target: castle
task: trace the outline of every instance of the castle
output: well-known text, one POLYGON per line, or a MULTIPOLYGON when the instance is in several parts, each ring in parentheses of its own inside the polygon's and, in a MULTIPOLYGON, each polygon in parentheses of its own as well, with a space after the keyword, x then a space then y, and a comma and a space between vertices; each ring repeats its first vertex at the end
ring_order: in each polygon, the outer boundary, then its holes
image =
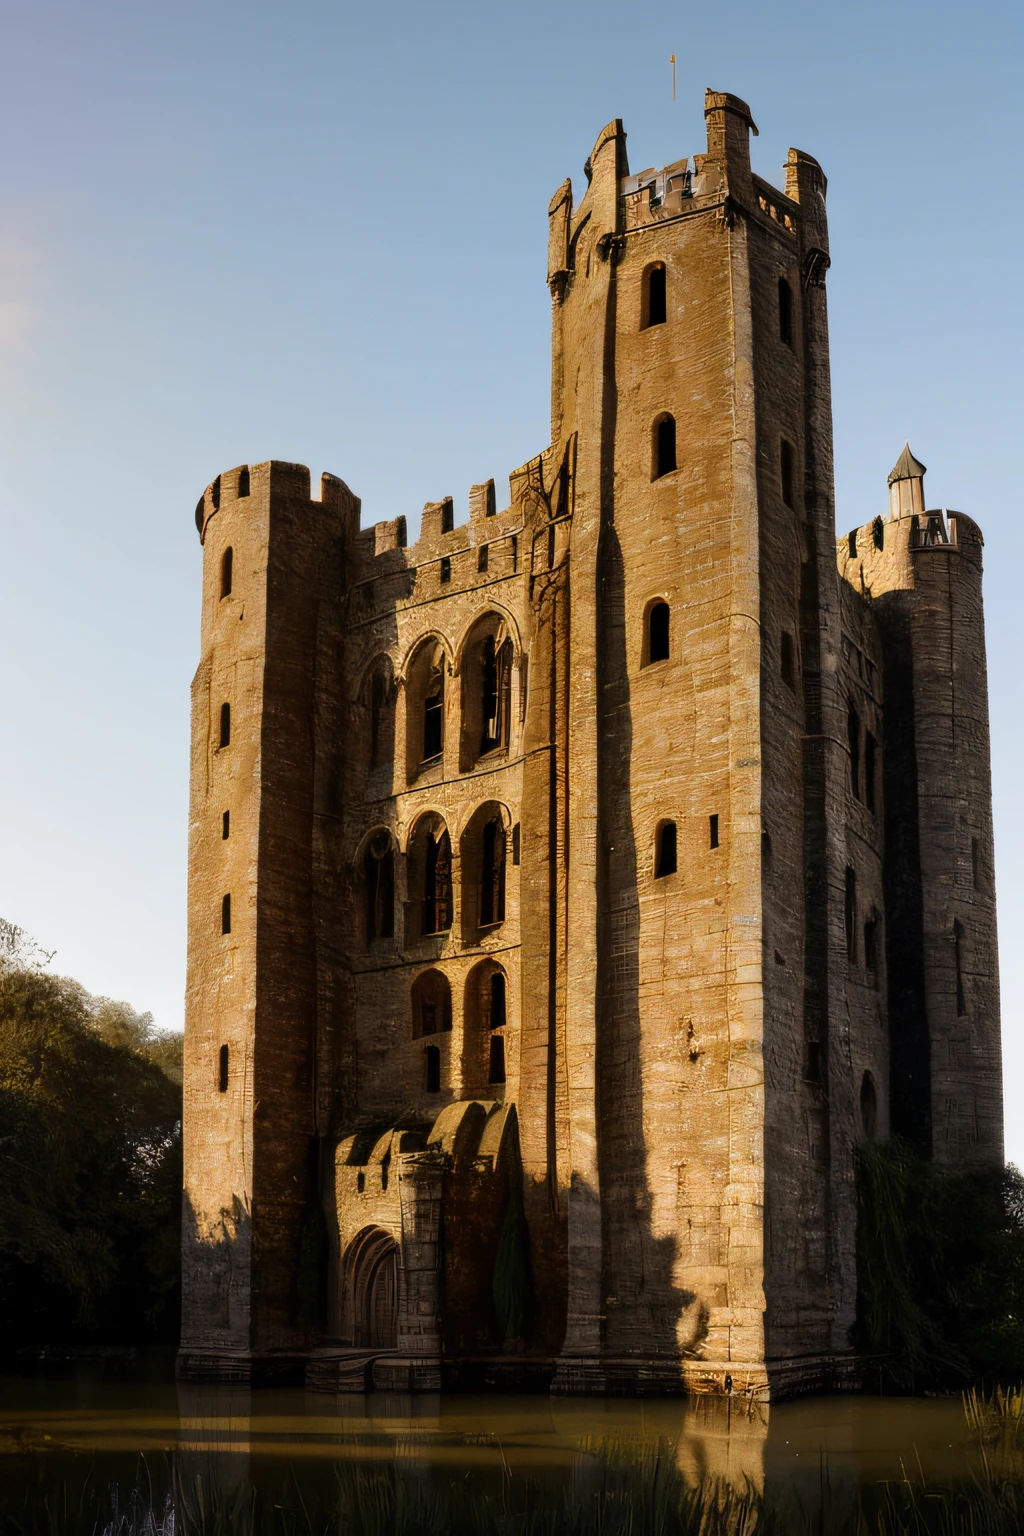
POLYGON ((491 480, 470 490, 468 522, 456 523, 451 498, 428 504, 414 545, 402 518, 361 529, 359 501, 341 480, 274 460, 220 474, 195 510, 204 553, 201 660, 193 683, 185 1100, 184 1377, 248 1379, 301 1370, 311 1386, 403 1389, 544 1380, 556 1391, 688 1390, 772 1396, 850 1381, 856 1284, 854 1150, 860 1139, 902 1133, 944 1164, 999 1162, 1003 1151, 981 532, 967 515, 926 508, 923 467, 905 448, 889 478, 889 508, 835 542, 827 312, 826 178, 814 158, 790 149, 781 191, 751 172, 749 107, 733 95, 706 93, 707 153, 631 175, 618 120, 597 138, 579 201, 567 180, 550 201, 548 271, 553 323, 551 446, 511 475, 506 507, 491 480))

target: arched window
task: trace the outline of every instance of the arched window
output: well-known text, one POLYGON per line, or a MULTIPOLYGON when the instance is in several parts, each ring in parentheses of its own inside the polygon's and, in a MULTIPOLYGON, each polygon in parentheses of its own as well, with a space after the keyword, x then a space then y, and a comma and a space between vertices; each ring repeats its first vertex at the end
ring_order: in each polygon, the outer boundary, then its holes
POLYGON ((371 837, 364 855, 365 914, 367 943, 382 938, 392 938, 394 933, 394 886, 393 853, 390 835, 381 829, 371 837))
POLYGON ((231 716, 230 705, 227 701, 221 704, 220 713, 219 745, 222 749, 230 744, 231 730, 231 716))
POLYGON ((787 632, 783 632, 781 637, 780 668, 782 679, 789 687, 795 689, 795 653, 793 637, 787 632))
POLYGON ((439 1047, 434 1046, 427 1046, 424 1051, 425 1075, 425 1088, 428 1093, 433 1094, 440 1092, 441 1084, 441 1060, 439 1047))
POLYGON ((222 898, 221 914, 222 934, 227 935, 231 933, 231 898, 230 894, 225 894, 222 898))
POLYGON ((850 964, 855 964, 857 957, 857 915, 856 892, 856 874, 852 867, 847 867, 845 875, 845 903, 844 910, 847 957, 850 964))
POLYGON ((505 913, 505 883, 506 839, 504 827, 500 818, 496 816, 484 824, 482 835, 480 922, 481 927, 496 925, 504 921, 505 913))
POLYGON ((450 1032, 452 1027, 451 989, 447 978, 442 972, 433 969, 422 973, 417 977, 411 989, 413 1038, 417 1039, 436 1034, 450 1032))
POLYGON ((462 1054, 462 1096, 485 1096, 490 1088, 504 1083, 507 1062, 508 984, 505 972, 493 959, 487 958, 478 962, 467 976, 464 995, 462 1054))
POLYGON ((501 639, 500 635, 487 635, 480 652, 482 730, 480 750, 481 755, 496 749, 507 747, 509 738, 512 654, 512 644, 510 638, 501 639))
POLYGON ((443 658, 438 658, 431 670, 423 705, 423 746, 422 758, 425 763, 439 756, 443 749, 444 727, 444 671, 443 658))
POLYGON ((848 715, 848 736, 850 767, 850 787, 854 798, 860 799, 860 724, 856 711, 851 708, 848 715))
POLYGON ((676 425, 674 417, 667 412, 656 418, 653 429, 652 460, 652 479, 657 479, 677 468, 676 455, 676 425))
POLYGON ((222 1044, 219 1051, 218 1066, 218 1084, 219 1092, 223 1093, 227 1091, 229 1080, 229 1048, 227 1044, 222 1044))
POLYGON ((778 284, 778 301, 779 329, 780 341, 789 346, 793 345, 793 298, 791 286, 785 278, 780 278, 778 284))
POLYGON ((954 921, 954 932, 955 979, 956 989, 956 1011, 958 1016, 964 1016, 966 1012, 964 949, 964 930, 959 921, 954 921))
POLYGON ((220 594, 222 599, 231 594, 232 588, 233 556, 233 548, 229 546, 223 551, 221 562, 221 589, 220 594))
POLYGON ((447 829, 443 828, 436 834, 427 832, 423 862, 424 878, 422 904, 422 924, 421 931, 424 935, 449 931, 452 921, 452 860, 450 839, 447 829))
POLYGON ((675 821, 665 821, 660 824, 656 832, 655 879, 677 873, 677 829, 675 821))
POLYGON ((670 651, 670 605, 663 601, 656 601, 648 608, 643 665, 669 659, 670 651))
POLYGON ((865 1138, 872 1141, 876 1135, 877 1121, 877 1095, 872 1075, 869 1070, 863 1074, 860 1092, 860 1110, 862 1127, 865 1138))
POLYGON ((645 271, 642 281, 641 314, 641 329, 667 322, 667 303, 666 270, 664 264, 659 262, 652 265, 645 271))
POLYGON ((780 475, 782 499, 785 505, 791 508, 794 506, 794 455, 792 445, 784 439, 780 443, 780 475))

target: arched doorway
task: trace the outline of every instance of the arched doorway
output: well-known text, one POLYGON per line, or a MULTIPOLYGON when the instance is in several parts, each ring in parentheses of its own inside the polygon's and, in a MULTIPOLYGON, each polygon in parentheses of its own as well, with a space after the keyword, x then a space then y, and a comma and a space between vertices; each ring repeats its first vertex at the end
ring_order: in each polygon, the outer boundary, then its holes
POLYGON ((379 1349, 397 1348, 398 1275, 398 1249, 395 1240, 381 1228, 371 1227, 363 1230, 350 1245, 346 1261, 352 1342, 356 1347, 379 1349))

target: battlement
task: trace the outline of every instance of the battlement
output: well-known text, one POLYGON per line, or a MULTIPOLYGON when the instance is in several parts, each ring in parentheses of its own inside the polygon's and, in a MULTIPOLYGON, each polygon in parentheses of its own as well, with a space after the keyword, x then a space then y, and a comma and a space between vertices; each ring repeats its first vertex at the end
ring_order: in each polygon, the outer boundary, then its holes
POLYGON ((195 520, 201 544, 205 543, 206 528, 223 505, 272 496, 284 496, 291 500, 307 501, 310 505, 335 508, 354 518, 357 529, 360 503, 343 480, 327 471, 320 476, 319 497, 312 497, 311 476, 307 466, 288 462, 271 460, 252 465, 242 465, 221 473, 208 485, 196 505, 195 520))

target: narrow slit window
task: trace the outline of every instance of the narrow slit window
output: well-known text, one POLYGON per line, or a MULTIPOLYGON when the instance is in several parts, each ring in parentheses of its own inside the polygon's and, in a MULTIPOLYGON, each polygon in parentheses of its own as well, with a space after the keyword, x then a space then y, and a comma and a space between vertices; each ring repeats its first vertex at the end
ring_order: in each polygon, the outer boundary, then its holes
POLYGON ((440 581, 443 585, 449 583, 451 579, 451 556, 443 556, 440 561, 440 581))
POLYGON ((485 516, 492 517, 496 515, 496 497, 494 481, 490 480, 487 484, 486 495, 485 516))
POLYGON ((719 844, 719 815, 716 813, 709 816, 709 842, 712 849, 718 848, 719 844))
POLYGON ((219 736, 219 747, 224 748, 230 744, 231 734, 231 716, 230 705, 227 701, 221 704, 220 713, 219 736))
POLYGON ((785 278, 780 278, 778 284, 778 298, 779 330, 780 340, 788 346, 793 346, 793 296, 791 286, 785 278))
POLYGON ((441 1080, 441 1073, 440 1048, 428 1045, 424 1051, 426 1086, 426 1091, 431 1094, 440 1092, 441 1080))
POLYGON ((847 537, 848 551, 849 558, 856 558, 858 553, 857 538, 857 530, 855 529, 849 532, 847 537))
POLYGON ((250 472, 248 466, 244 466, 240 469, 238 477, 237 494, 238 498, 247 498, 250 494, 250 472))
POLYGON ((222 818, 222 840, 228 840, 230 835, 230 810, 224 810, 222 818))
POLYGON ((506 977, 501 971, 495 971, 491 975, 489 1020, 491 1030, 501 1029, 505 1026, 507 1017, 506 1002, 506 977))
POLYGON ((364 856, 364 887, 366 903, 366 934, 368 944, 377 939, 394 937, 394 889, 393 854, 390 837, 383 829, 371 837, 364 856))
POLYGON ((955 980, 956 986, 956 1015, 961 1017, 966 1014, 965 978, 964 973, 964 930, 958 920, 954 925, 955 980))
POLYGON ((447 533, 453 531, 454 521, 454 506, 452 497, 445 497, 442 502, 441 533, 447 533))
POLYGON ((866 732, 864 744, 864 786, 865 802, 867 809, 873 813, 876 808, 876 766, 877 746, 875 738, 871 732, 866 732))
POLYGON ((981 849, 980 840, 976 837, 971 838, 972 883, 975 890, 982 890, 982 872, 981 849))
POLYGON ((231 933, 231 898, 230 894, 226 894, 222 897, 221 912, 221 928, 222 934, 227 935, 231 933))
POLYGON ((786 685, 795 690, 795 656, 793 636, 787 632, 783 632, 781 638, 780 661, 780 668, 782 679, 786 685))
POLYGON ((505 1041, 503 1036, 499 1034, 493 1034, 490 1039, 489 1067, 488 1084, 504 1084, 506 1080, 505 1061, 505 1041))
POLYGON ((477 560, 479 573, 487 573, 489 564, 489 545, 485 544, 479 546, 477 560))
POLYGON ((229 1079, 229 1048, 227 1044, 222 1044, 219 1049, 218 1070, 218 1088, 221 1093, 225 1093, 228 1089, 229 1079))
POLYGON ((221 590, 220 594, 222 599, 230 595, 232 590, 233 560, 233 549, 229 546, 224 550, 221 561, 221 590))
POLYGON ((481 907, 480 918, 481 926, 497 925, 505 920, 505 853, 506 843, 505 832, 500 819, 494 818, 486 823, 483 829, 481 884, 481 907))
POLYGON ((512 862, 514 866, 519 866, 521 855, 521 830, 520 823, 516 822, 512 829, 512 862))
POLYGON ((780 470, 781 490, 783 502, 790 508, 794 507, 794 455, 792 445, 784 439, 780 442, 780 470))
POLYGON ((848 715, 848 738, 850 769, 850 788, 855 799, 859 799, 861 791, 860 774, 860 724, 859 719, 855 711, 851 709, 848 715))
POLYGON ((677 869, 677 827, 675 821, 668 821, 660 824, 656 836, 655 878, 661 878, 676 873, 677 869))
POLYGON ((643 278, 644 288, 642 299, 642 310, 641 329, 665 323, 667 319, 667 294, 666 271, 664 264, 656 263, 647 270, 643 278))
POLYGON ((847 957, 850 964, 855 964, 857 957, 857 913, 856 890, 856 874, 852 867, 848 867, 845 874, 844 911, 847 957))
POLYGON ((451 928, 452 918, 451 845, 448 830, 442 830, 436 839, 429 831, 426 836, 422 932, 426 934, 446 932, 451 928))
POLYGON ((674 417, 666 413, 656 419, 654 430, 652 479, 657 479, 677 469, 676 448, 676 425, 674 417))
POLYGON ((441 754, 443 745, 444 697, 444 685, 443 662, 439 662, 433 669, 428 682, 423 714, 423 760, 427 761, 441 754))
POLYGON ((668 603, 661 601, 653 603, 648 613, 647 662, 651 663, 668 660, 670 652, 670 608, 668 603))

